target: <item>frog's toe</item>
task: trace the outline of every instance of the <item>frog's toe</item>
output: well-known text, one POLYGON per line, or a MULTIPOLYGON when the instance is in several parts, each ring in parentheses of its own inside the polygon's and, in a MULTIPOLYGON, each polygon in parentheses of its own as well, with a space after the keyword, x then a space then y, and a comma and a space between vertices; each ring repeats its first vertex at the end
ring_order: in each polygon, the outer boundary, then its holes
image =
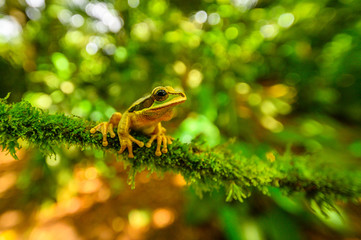
POLYGON ((90 132, 93 134, 97 132, 97 131, 102 132, 103 129, 106 128, 105 124, 103 123, 105 122, 101 123, 92 128, 91 128, 90 132))
POLYGON ((159 157, 160 155, 161 157, 162 153, 161 151, 157 149, 155 153, 155 155, 159 157))
POLYGON ((119 154, 123 153, 127 146, 125 145, 127 144, 121 143, 121 147, 119 151, 118 152, 119 154))
POLYGON ((104 147, 108 146, 108 140, 107 142, 106 140, 102 142, 102 144, 104 147))
POLYGON ((111 122, 108 127, 108 131, 110 134, 111 138, 113 138, 117 135, 114 133, 113 125, 111 122))
POLYGON ((167 145, 167 138, 168 137, 164 136, 162 138, 162 145, 163 143, 162 151, 163 153, 167 153, 168 152, 167 145))
POLYGON ((152 135, 151 137, 146 144, 146 147, 150 148, 152 143, 153 143, 153 142, 157 137, 157 135, 152 135))
POLYGON ((131 141, 135 143, 140 147, 143 147, 144 145, 144 143, 143 142, 138 140, 131 136, 130 137, 131 141))
POLYGON ((127 144, 128 152, 128 157, 130 158, 134 158, 132 144, 132 142, 131 142, 127 144))
POLYGON ((166 139, 168 144, 172 144, 173 142, 171 141, 175 139, 174 138, 170 136, 166 136, 166 139))

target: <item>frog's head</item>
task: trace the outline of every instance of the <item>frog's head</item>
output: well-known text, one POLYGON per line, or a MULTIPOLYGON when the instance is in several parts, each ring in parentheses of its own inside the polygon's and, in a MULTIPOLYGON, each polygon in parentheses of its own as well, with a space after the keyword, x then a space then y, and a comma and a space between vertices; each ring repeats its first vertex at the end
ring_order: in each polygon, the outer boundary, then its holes
POLYGON ((139 100, 130 107, 129 112, 162 112, 179 104, 183 103, 187 98, 184 92, 174 90, 172 87, 168 86, 164 87, 160 86, 153 89, 152 93, 148 96, 139 100))

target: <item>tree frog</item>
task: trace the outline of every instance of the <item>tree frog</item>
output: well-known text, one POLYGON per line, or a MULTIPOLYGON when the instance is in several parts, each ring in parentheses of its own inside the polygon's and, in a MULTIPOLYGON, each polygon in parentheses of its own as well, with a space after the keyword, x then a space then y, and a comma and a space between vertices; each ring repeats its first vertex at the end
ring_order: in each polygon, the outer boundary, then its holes
POLYGON ((154 140, 156 140, 157 144, 155 155, 159 156, 163 153, 168 153, 167 145, 172 143, 173 137, 165 135, 166 129, 162 127, 161 122, 170 120, 173 116, 173 108, 177 105, 183 103, 187 98, 184 92, 174 90, 172 87, 168 86, 164 87, 161 86, 154 88, 150 95, 148 95, 136 101, 122 114, 118 112, 114 113, 108 122, 102 122, 89 131, 93 134, 98 131, 102 133, 103 137, 102 146, 108 146, 107 135, 109 132, 112 139, 116 136, 113 129, 117 126, 117 132, 121 148, 118 153, 122 153, 126 149, 128 149, 128 157, 134 159, 132 143, 136 143, 139 147, 143 147, 144 143, 136 139, 130 134, 130 130, 139 131, 150 136, 149 141, 144 145, 149 148, 154 140), (162 145, 162 152, 160 149, 162 145))

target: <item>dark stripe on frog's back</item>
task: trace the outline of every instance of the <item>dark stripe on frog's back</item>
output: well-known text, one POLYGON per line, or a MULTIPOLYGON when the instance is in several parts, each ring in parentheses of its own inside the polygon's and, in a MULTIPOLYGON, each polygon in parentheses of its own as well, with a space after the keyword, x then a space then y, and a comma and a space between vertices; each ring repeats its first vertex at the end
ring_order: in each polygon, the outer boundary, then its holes
POLYGON ((153 105, 154 99, 152 97, 148 97, 144 99, 144 100, 130 108, 128 111, 129 112, 139 111, 143 109, 148 108, 153 105))

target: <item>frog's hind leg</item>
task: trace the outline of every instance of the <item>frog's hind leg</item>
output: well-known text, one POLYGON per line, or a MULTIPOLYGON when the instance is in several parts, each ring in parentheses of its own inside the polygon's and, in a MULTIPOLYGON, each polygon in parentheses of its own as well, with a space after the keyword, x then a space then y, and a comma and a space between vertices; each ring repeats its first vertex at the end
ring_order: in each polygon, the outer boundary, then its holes
POLYGON ((115 127, 113 126, 118 126, 119 123, 121 118, 122 114, 118 112, 117 112, 113 114, 108 122, 103 122, 97 125, 90 130, 91 133, 93 134, 98 131, 102 133, 103 139, 102 144, 103 146, 107 146, 108 145, 107 136, 108 131, 113 139, 116 136, 113 129, 115 127))
POLYGON ((109 121, 109 131, 111 138, 114 138, 116 136, 113 129, 114 127, 118 127, 118 125, 121 119, 122 115, 121 113, 117 112, 115 113, 111 116, 111 117, 109 121))

